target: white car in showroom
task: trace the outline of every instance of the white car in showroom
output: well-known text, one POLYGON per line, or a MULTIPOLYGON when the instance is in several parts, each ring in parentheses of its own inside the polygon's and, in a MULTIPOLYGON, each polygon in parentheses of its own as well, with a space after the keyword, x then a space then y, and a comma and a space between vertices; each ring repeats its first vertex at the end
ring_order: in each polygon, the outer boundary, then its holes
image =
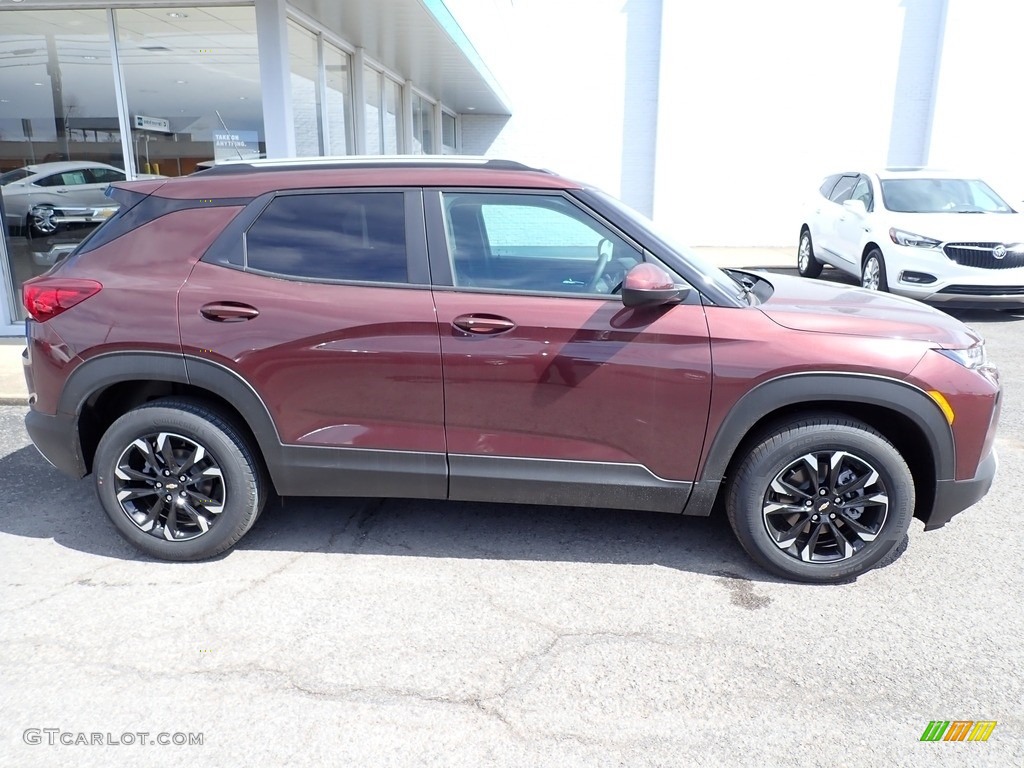
MULTIPOLYGON (((30 165, 0 174, 0 192, 3 196, 6 221, 9 231, 24 227, 32 237, 48 237, 68 226, 95 226, 113 215, 117 208, 117 203, 106 197, 105 192, 110 183, 126 181, 125 170, 104 163, 89 161, 58 161, 30 165)), ((162 179, 167 177, 153 174, 136 174, 135 179, 162 179)))
POLYGON ((945 306, 1024 307, 1024 215, 1016 211, 984 181, 937 171, 892 169, 878 172, 851 172, 832 174, 824 180, 801 226, 798 255, 798 271, 805 277, 817 277, 826 263, 859 279, 864 288, 890 292, 945 306))

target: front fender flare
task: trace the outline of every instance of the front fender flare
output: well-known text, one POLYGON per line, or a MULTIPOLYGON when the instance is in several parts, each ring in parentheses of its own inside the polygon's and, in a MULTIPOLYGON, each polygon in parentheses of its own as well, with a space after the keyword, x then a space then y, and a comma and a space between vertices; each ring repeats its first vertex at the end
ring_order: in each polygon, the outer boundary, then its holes
POLYGON ((954 479, 955 469, 955 446, 951 428, 940 408, 923 390, 904 381, 871 374, 812 372, 783 375, 759 384, 737 401, 723 420, 708 449, 700 475, 685 509, 685 514, 698 515, 709 514, 730 462, 741 442, 764 416, 784 407, 801 404, 853 403, 883 408, 897 412, 911 420, 924 436, 930 448, 937 481, 954 479))

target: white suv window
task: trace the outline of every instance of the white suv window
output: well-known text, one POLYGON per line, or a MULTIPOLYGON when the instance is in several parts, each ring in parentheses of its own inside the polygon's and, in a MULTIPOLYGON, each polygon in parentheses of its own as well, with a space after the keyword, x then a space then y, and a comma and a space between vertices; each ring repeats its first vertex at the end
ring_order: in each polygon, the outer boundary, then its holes
POLYGON ((860 177, 856 175, 848 175, 842 177, 836 185, 830 196, 831 201, 841 205, 845 200, 850 199, 852 193, 860 177))

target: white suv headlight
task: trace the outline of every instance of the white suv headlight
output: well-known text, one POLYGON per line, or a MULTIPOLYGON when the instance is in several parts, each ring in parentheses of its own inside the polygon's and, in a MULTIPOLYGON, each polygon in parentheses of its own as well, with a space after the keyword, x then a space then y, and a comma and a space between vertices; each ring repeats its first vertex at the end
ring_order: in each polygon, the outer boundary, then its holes
POLYGON ((941 245, 941 241, 894 228, 889 228, 889 235, 892 241, 899 245, 926 248, 937 248, 941 245))

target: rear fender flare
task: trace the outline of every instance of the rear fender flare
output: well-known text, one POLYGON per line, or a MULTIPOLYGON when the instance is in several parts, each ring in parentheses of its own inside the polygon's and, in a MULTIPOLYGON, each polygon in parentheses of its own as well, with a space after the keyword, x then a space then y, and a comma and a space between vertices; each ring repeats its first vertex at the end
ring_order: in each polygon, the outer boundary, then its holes
POLYGON ((269 411, 260 396, 235 372, 223 365, 209 360, 162 352, 112 352, 90 358, 77 367, 68 380, 60 396, 57 412, 80 417, 86 401, 96 392, 119 382, 138 380, 171 382, 194 386, 206 390, 230 403, 238 412, 251 430, 268 462, 279 453, 281 445, 277 430, 269 411))

